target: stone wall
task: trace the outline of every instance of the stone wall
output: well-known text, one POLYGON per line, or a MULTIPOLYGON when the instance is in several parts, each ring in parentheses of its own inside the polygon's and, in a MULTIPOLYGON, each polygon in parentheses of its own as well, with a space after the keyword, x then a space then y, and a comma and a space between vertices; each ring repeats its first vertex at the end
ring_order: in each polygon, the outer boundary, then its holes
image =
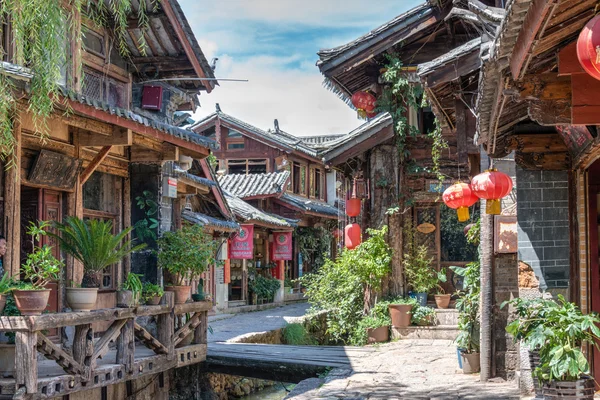
POLYGON ((519 168, 517 172, 518 226, 518 238, 519 260, 531 266, 540 284, 540 289, 553 292, 568 293, 570 260, 569 255, 569 221, 568 198, 568 176, 566 171, 525 171, 519 168))
POLYGON ((515 373, 519 368, 519 351, 518 344, 515 344, 511 336, 505 330, 506 326, 514 319, 514 315, 508 307, 500 308, 503 302, 519 296, 519 276, 518 272, 516 254, 500 254, 495 257, 494 274, 494 324, 495 328, 493 334, 495 375, 507 379, 511 380, 515 378, 515 373))

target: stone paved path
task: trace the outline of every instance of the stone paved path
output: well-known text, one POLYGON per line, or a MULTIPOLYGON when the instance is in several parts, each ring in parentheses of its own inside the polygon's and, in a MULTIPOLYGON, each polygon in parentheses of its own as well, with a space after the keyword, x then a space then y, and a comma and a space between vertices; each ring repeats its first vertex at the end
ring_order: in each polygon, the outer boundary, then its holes
POLYGON ((366 399, 455 400, 462 399, 466 400, 519 399, 519 392, 516 383, 508 382, 483 384, 478 381, 479 375, 465 375, 457 371, 458 366, 455 345, 450 340, 403 340, 379 346, 378 351, 368 357, 352 360, 353 371, 333 370, 324 381, 314 380, 312 385, 299 385, 286 399, 300 400, 317 399, 327 400, 344 399, 366 399))
POLYGON ((287 323, 306 314, 306 310, 311 306, 306 303, 296 303, 267 310, 236 314, 227 318, 209 318, 209 323, 208 342, 222 342, 231 340, 238 337, 253 333, 270 331, 284 327, 287 323))

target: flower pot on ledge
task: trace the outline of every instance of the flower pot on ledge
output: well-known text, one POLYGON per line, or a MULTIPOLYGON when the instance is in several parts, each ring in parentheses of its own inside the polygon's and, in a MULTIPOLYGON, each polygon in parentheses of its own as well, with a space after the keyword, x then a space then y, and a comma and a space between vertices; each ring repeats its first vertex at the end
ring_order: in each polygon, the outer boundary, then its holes
POLYGON ((368 341, 367 339, 368 344, 376 343, 380 343, 389 341, 389 326, 385 325, 387 326, 383 326, 376 328, 367 328, 367 333, 368 341))
POLYGON ((97 299, 98 292, 98 288, 66 288, 66 298, 67 302, 73 311, 91 311, 95 307, 97 299))
POLYGON ((436 294, 434 296, 437 307, 441 309, 447 309, 449 306, 451 298, 451 294, 436 294))
POLYGON ((36 316, 41 315, 46 308, 47 307, 50 294, 50 289, 43 289, 41 290, 14 290, 13 293, 17 307, 23 316, 36 316))
POLYGON ((185 304, 190 297, 191 291, 191 286, 187 285, 182 285, 180 286, 168 286, 163 290, 173 292, 175 297, 174 302, 176 304, 185 304))

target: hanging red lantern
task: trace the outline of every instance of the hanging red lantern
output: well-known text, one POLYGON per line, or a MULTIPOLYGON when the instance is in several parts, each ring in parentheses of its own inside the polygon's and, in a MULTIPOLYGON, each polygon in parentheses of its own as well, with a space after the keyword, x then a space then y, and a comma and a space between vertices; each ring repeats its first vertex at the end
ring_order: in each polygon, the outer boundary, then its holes
POLYGON ((588 74, 596 79, 600 80, 600 15, 597 15, 586 24, 580 33, 577 42, 577 56, 581 66, 588 74))
POLYGON ((356 217, 360 214, 361 208, 361 199, 357 198, 351 198, 346 200, 346 212, 347 216, 352 217, 356 217))
POLYGON ((511 192, 513 185, 512 179, 506 174, 493 169, 492 169, 473 177, 471 184, 471 188, 475 195, 482 199, 486 199, 486 214, 499 215, 501 211, 501 206, 500 199, 507 196, 511 192))
POLYGON ((475 204, 480 199, 472 192, 470 185, 463 183, 456 183, 445 190, 442 197, 445 204, 449 207, 457 210, 457 213, 459 222, 464 222, 469 220, 469 207, 475 204))
POLYGON ((374 116, 376 105, 376 97, 370 93, 365 91, 360 91, 353 94, 351 100, 352 103, 358 112, 359 117, 366 118, 369 114, 374 116))
POLYGON ((334 229, 332 234, 335 239, 337 239, 341 237, 343 233, 341 229, 337 228, 335 229, 334 229))
POLYGON ((361 242, 361 228, 359 224, 355 223, 350 223, 345 228, 345 247, 351 250, 357 247, 361 242))

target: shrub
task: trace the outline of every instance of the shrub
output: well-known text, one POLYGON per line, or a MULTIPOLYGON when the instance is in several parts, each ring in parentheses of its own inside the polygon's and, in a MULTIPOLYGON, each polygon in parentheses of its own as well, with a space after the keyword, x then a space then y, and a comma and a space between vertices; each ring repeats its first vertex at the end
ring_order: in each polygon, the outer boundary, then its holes
POLYGON ((303 324, 297 323, 292 323, 285 326, 282 332, 283 338, 285 343, 289 345, 316 345, 315 341, 306 329, 303 324))

